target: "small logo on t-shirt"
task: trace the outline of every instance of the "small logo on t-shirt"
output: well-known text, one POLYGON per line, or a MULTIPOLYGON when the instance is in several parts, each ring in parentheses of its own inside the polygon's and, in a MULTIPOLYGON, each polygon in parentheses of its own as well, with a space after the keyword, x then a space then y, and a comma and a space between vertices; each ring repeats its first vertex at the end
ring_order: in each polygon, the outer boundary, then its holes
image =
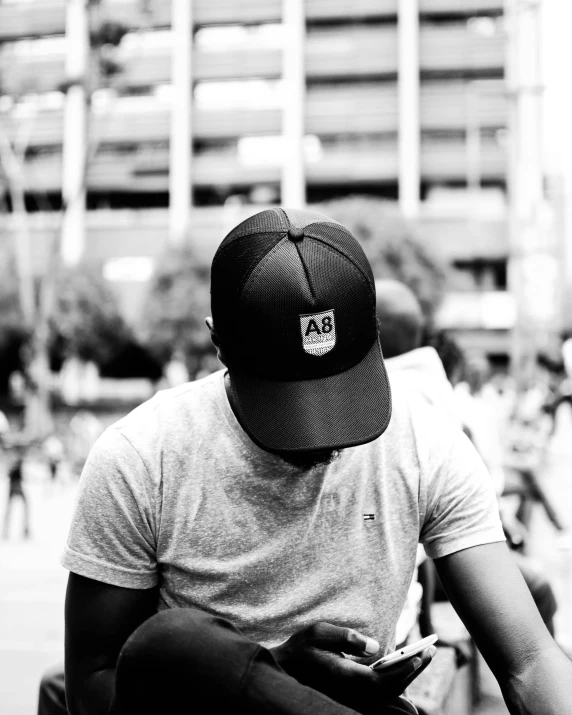
POLYGON ((336 343, 336 331, 334 309, 316 314, 303 314, 299 316, 303 348, 306 353, 316 356, 321 356, 332 350, 336 343))
POLYGON ((364 512, 363 517, 364 522, 373 522, 375 519, 375 514, 373 513, 365 513, 364 512))

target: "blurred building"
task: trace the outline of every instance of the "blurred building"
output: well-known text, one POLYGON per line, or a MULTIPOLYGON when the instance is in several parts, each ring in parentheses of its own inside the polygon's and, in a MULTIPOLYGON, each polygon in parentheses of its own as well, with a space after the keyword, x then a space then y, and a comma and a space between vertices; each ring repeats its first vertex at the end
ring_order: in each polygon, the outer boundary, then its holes
MULTIPOLYGON (((300 108, 303 139, 305 198, 310 204, 358 192, 399 201, 424 238, 446 257, 452 268, 451 293, 439 316, 444 326, 454 328, 466 346, 477 346, 501 357, 508 353, 515 308, 507 289, 508 236, 506 206, 508 102, 504 82, 507 45, 501 0, 304 0, 306 38, 294 50, 303 56, 305 100, 300 108)), ((210 258, 225 231, 249 212, 281 200, 282 160, 287 150, 281 137, 286 112, 297 112, 287 101, 288 89, 283 80, 283 52, 292 51, 290 29, 282 23, 283 0, 193 0, 192 196, 191 234, 199 251, 210 258)), ((87 256, 103 261, 106 275, 122 292, 128 312, 134 310, 156 257, 167 240, 172 37, 170 3, 166 0, 101 0, 98 17, 123 23, 129 30, 110 57, 117 69, 93 95, 89 131, 91 160, 87 176, 87 256)), ((65 73, 65 0, 0 0, 0 121, 25 158, 24 173, 36 271, 45 264, 47 237, 59 231, 62 177, 62 138, 65 73)), ((9 206, 9 191, 3 190, 0 176, 0 201, 9 206)), ((10 234, 10 219, 0 225, 0 237, 10 234)))

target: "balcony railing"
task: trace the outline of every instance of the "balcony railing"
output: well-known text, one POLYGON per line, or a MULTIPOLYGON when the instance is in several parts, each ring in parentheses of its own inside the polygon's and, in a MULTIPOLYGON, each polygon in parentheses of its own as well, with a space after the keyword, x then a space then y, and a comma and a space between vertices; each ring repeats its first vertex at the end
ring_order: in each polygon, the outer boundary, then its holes
MULTIPOLYGON (((397 34, 395 26, 373 25, 312 30, 308 32, 305 55, 306 74, 309 80, 329 78, 368 78, 397 74, 397 34)), ((423 26, 420 35, 420 67, 422 72, 477 73, 502 72, 504 64, 504 42, 500 31, 490 36, 481 35, 464 22, 423 26)), ((0 85, 4 93, 15 95, 50 91, 62 85, 65 80, 63 41, 55 38, 42 43, 53 43, 51 50, 30 52, 17 44, 0 47, 0 85)), ((196 80, 242 79, 251 77, 274 78, 280 77, 282 56, 279 48, 257 48, 246 42, 244 47, 226 49, 219 51, 195 50, 193 64, 196 80)), ((143 36, 131 36, 132 41, 120 48, 119 61, 123 68, 116 81, 119 87, 138 87, 169 83, 171 75, 171 41, 169 33, 155 34, 163 42, 145 43, 143 36)))
MULTIPOLYGON (((336 185, 353 186, 397 180, 397 144, 387 138, 365 142, 340 142, 333 145, 325 144, 319 156, 307 161, 306 174, 308 185, 336 185)), ((107 151, 95 157, 88 171, 88 188, 93 191, 108 192, 166 192, 168 188, 168 150, 142 147, 132 153, 115 154, 107 151)), ((279 156, 274 162, 266 158, 245 160, 233 149, 220 149, 197 154, 192 160, 193 182, 196 187, 246 187, 258 184, 279 184, 281 171, 279 156)), ((457 138, 442 139, 424 138, 421 147, 421 175, 424 180, 465 181, 467 173, 467 154, 465 142, 457 138)), ((61 157, 58 153, 31 157, 25 164, 26 186, 32 191, 59 192, 61 188, 61 157)), ((502 146, 491 138, 483 138, 481 147, 480 173, 483 180, 503 180, 506 160, 502 146)))
MULTIPOLYGON (((0 3, 0 41, 59 34, 64 33, 65 17, 65 0, 38 0, 37 2, 15 3, 0 3)), ((283 0, 194 0, 195 22, 200 25, 227 24, 240 23, 244 24, 281 22, 283 0)), ((306 0, 306 16, 309 22, 319 21, 371 19, 397 15, 397 0, 306 0)), ((134 28, 147 27, 169 27, 171 19, 171 9, 169 0, 151 0, 147 4, 148 12, 142 13, 140 0, 115 0, 104 5, 105 14, 134 28)), ((420 12, 426 15, 452 14, 465 16, 477 13, 502 13, 504 0, 420 0, 420 12)))
MULTIPOLYGON (((366 134, 396 133, 398 128, 398 101, 395 83, 365 83, 315 86, 308 89, 305 110, 306 133, 324 136, 343 134, 366 134)), ((131 144, 141 142, 167 142, 169 137, 170 109, 168 103, 152 97, 113 99, 107 108, 103 108, 93 115, 90 121, 90 134, 92 141, 102 143, 131 144)), ((212 108, 195 105, 193 123, 195 137, 202 140, 231 139, 247 135, 277 135, 281 133, 282 112, 278 106, 256 109, 248 107, 234 106, 212 108)), ((438 81, 425 83, 421 90, 421 128, 428 131, 461 132, 467 129, 468 95, 471 85, 461 81, 438 81)), ((24 107, 2 117, 3 128, 13 139, 24 129, 28 136, 27 145, 32 148, 58 145, 62 143, 63 109, 34 109, 33 103, 24 111, 24 107)), ((477 105, 477 116, 471 120, 483 129, 500 129, 506 126, 507 109, 506 100, 500 87, 497 93, 485 95, 477 105)))

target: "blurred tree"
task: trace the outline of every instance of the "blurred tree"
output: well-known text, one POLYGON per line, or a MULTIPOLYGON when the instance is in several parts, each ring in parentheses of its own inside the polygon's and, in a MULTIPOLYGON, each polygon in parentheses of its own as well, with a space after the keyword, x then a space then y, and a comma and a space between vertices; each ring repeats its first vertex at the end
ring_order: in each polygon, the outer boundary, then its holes
POLYGON ((123 68, 117 57, 117 50, 123 38, 129 30, 127 26, 120 22, 105 17, 100 14, 101 9, 99 0, 91 1, 91 16, 90 43, 92 58, 92 90, 112 84, 121 73, 123 68))
POLYGON ((189 246, 167 248, 159 260, 143 312, 144 322, 141 326, 141 340, 164 366, 176 352, 181 352, 185 357, 187 367, 191 375, 195 374, 205 356, 213 352, 208 330, 203 320, 210 314, 210 267, 199 260, 189 246))
MULTIPOLYGON (((76 267, 59 267, 53 278, 53 295, 50 312, 47 317, 48 327, 47 341, 52 369, 59 370, 64 360, 69 357, 76 357, 106 367, 125 353, 131 355, 138 350, 130 330, 121 315, 115 296, 95 266, 80 265, 76 267)), ((6 393, 9 374, 15 370, 26 372, 29 352, 32 348, 33 330, 23 322, 19 299, 17 273, 14 269, 13 247, 9 245, 0 245, 0 393, 6 393)), ((153 374, 158 373, 155 365, 153 374)))
POLYGON ((9 375, 16 370, 22 371, 23 366, 21 349, 30 337, 31 329, 25 326, 20 305, 17 274, 12 246, 4 244, 0 247, 0 393, 7 394, 9 375))
POLYGON ((18 276, 15 265, 14 255, 11 246, 4 244, 0 248, 0 350, 17 334, 26 335, 19 297, 18 276))
POLYGON ((134 337, 131 340, 127 341, 120 351, 101 367, 101 376, 104 377, 120 379, 131 378, 147 378, 154 382, 160 381, 162 374, 162 367, 147 348, 140 345, 134 337))
POLYGON ((442 297, 445 283, 445 265, 437 254, 422 242, 410 224, 402 218, 396 205, 390 202, 369 197, 353 196, 345 199, 335 200, 321 205, 321 210, 347 227, 359 241, 371 264, 375 278, 393 278, 406 284, 415 294, 420 302, 427 321, 431 323, 435 311, 442 297))
MULTIPOLYGON (((40 407, 34 409, 40 416, 38 423, 49 429, 50 413, 48 378, 48 347, 62 358, 71 354, 100 363, 110 359, 117 343, 125 342, 127 331, 118 314, 114 314, 102 283, 99 290, 93 276, 85 275, 86 281, 83 286, 80 278, 75 284, 71 273, 57 270, 60 246, 54 246, 48 267, 39 287, 34 285, 31 273, 30 244, 25 198, 25 185, 22 168, 25 160, 26 142, 15 148, 8 139, 8 135, 0 126, 0 168, 7 181, 16 230, 15 243, 17 247, 16 260, 9 278, 18 277, 20 316, 12 325, 13 295, 10 284, 2 280, 0 291, 0 358, 2 354, 2 339, 6 341, 13 356, 15 343, 26 349, 18 349, 29 384, 28 396, 40 407), (68 297, 54 306, 54 295, 62 289, 68 297), (69 300, 72 284, 76 287, 77 301, 69 300), (57 273, 60 286, 53 285, 53 276, 57 273)), ((116 59, 117 49, 128 29, 125 25, 105 17, 101 0, 88 0, 90 30, 90 60, 91 70, 88 77, 83 77, 89 97, 97 88, 111 85, 121 73, 122 67, 116 59)), ((88 165, 97 152, 97 142, 92 141, 83 168, 83 181, 86 182, 88 165)), ((58 88, 65 93, 70 88, 70 84, 67 80, 58 88)))
POLYGON ((117 300, 98 269, 94 266, 81 265, 73 267, 60 267, 55 276, 53 305, 49 315, 50 345, 51 351, 59 354, 60 359, 76 357, 86 361, 92 361, 99 365, 105 364, 116 356, 130 339, 130 331, 120 313, 117 300))

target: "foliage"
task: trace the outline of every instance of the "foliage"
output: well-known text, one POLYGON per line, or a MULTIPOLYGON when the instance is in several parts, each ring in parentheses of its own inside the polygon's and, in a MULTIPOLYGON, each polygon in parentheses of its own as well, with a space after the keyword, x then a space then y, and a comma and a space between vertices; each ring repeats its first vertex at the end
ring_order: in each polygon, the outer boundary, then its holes
POLYGON ((445 279, 445 268, 439 257, 429 250, 417 236, 411 225, 404 220, 393 203, 372 198, 356 196, 329 202, 321 206, 322 211, 347 227, 360 242, 371 264, 375 278, 393 278, 407 284, 419 300, 426 318, 430 322, 443 294, 445 279))
POLYGON ((62 358, 74 356, 84 360, 91 360, 100 365, 108 362, 118 353, 129 339, 130 333, 120 313, 116 298, 97 268, 83 264, 76 267, 61 267, 55 276, 54 297, 54 304, 50 313, 50 341, 52 349, 61 353, 62 358))
POLYGON ((129 29, 125 24, 113 20, 105 19, 99 23, 97 27, 93 28, 90 33, 90 45, 94 48, 102 47, 106 45, 116 47, 120 44, 122 39, 127 33, 129 29))
POLYGON ((210 314, 210 267, 198 259, 190 247, 185 245, 180 247, 168 247, 160 258, 151 284, 144 311, 144 321, 141 327, 141 340, 152 352, 161 363, 166 364, 176 351, 182 353, 185 357, 189 371, 195 373, 202 358, 212 352, 209 333, 203 320, 210 314))
POLYGON ((163 373, 161 365, 153 357, 148 350, 139 344, 135 339, 128 340, 118 353, 108 362, 101 367, 100 373, 102 377, 121 379, 130 378, 144 378, 149 379, 155 382, 161 379, 163 373))
POLYGON ((22 342, 28 334, 23 325, 23 317, 19 302, 17 273, 13 253, 10 247, 4 245, 0 250, 0 351, 4 350, 7 345, 15 340, 22 342))
POLYGON ((25 328, 19 302, 17 275, 12 251, 5 244, 0 247, 0 394, 7 394, 9 375, 16 370, 22 370, 22 348, 29 338, 29 331, 25 328))
POLYGON ((123 68, 121 64, 117 59, 117 49, 128 30, 127 26, 122 23, 113 20, 105 19, 92 28, 90 34, 90 46, 95 59, 99 77, 96 84, 106 83, 104 82, 111 80, 122 72, 123 68))

